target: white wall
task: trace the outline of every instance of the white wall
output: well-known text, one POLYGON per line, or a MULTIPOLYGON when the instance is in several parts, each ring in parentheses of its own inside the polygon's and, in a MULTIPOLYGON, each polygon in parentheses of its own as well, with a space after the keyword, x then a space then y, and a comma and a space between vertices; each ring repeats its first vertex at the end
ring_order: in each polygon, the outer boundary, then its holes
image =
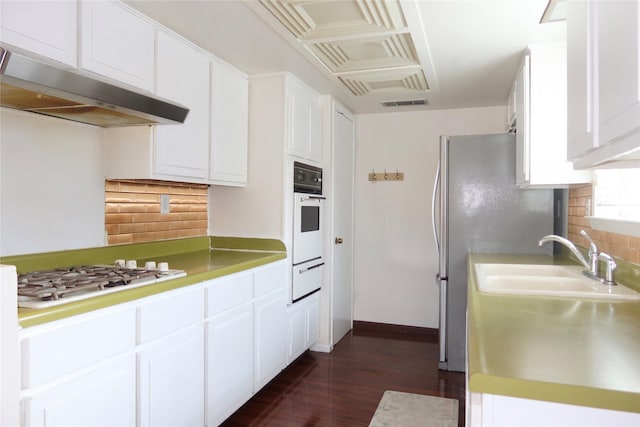
POLYGON ((100 246, 104 245, 104 173, 102 157, 103 132, 102 128, 1 108, 0 116, 0 255, 4 256, 100 246))
POLYGON ((357 119, 356 130, 355 215, 354 320, 434 328, 438 328, 438 288, 435 281, 437 270, 437 258, 431 223, 431 201, 438 156, 440 135, 504 133, 506 112, 504 107, 482 108, 360 115, 357 119), (405 173, 405 181, 372 183, 368 181, 368 172, 382 172, 385 168, 390 172, 400 171, 405 173))

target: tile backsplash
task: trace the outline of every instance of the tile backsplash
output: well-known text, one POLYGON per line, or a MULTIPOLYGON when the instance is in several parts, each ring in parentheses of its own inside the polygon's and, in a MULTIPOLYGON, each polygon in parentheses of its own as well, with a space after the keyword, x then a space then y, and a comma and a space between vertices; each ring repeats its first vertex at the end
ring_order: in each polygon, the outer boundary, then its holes
POLYGON ((108 244, 138 243, 185 237, 207 236, 208 221, 207 184, 186 184, 171 182, 140 180, 106 180, 105 185, 105 230, 108 244), (169 198, 169 213, 161 213, 161 195, 169 198))
POLYGON ((636 237, 590 229, 588 220, 585 217, 587 200, 592 199, 592 186, 589 184, 571 188, 569 191, 568 202, 568 239, 585 248, 588 248, 589 244, 586 239, 579 234, 581 229, 584 229, 594 241, 600 250, 629 262, 636 264, 640 264, 640 238, 636 237))

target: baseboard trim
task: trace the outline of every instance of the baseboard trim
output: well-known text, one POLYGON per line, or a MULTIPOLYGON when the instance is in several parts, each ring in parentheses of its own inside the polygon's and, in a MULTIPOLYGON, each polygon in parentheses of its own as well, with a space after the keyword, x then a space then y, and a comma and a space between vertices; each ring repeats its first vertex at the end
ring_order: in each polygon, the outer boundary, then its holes
POLYGON ((396 335, 403 335, 409 338, 431 341, 435 339, 437 341, 439 334, 439 330, 432 328, 400 325, 362 321, 353 321, 353 332, 358 333, 362 332, 365 333, 369 332, 376 333, 386 333, 396 335))

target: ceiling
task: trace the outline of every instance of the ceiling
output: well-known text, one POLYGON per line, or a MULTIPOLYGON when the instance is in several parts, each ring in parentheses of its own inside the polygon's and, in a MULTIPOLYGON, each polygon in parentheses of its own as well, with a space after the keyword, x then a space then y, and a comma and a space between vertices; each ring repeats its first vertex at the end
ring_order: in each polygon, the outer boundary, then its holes
POLYGON ((287 71, 293 73, 321 93, 332 94, 355 113, 461 108, 504 105, 524 49, 528 44, 565 41, 565 22, 539 23, 548 0, 219 0, 130 0, 125 2, 250 75, 287 71), (384 108, 380 101, 402 101, 426 99, 429 104, 384 108), (363 19, 362 10, 367 9, 368 19, 363 19))

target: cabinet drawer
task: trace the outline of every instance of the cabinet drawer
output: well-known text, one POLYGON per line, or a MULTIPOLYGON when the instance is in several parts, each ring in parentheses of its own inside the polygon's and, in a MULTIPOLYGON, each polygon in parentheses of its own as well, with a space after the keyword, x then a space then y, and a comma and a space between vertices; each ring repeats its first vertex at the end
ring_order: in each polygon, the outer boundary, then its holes
POLYGON ((132 308, 125 311, 116 312, 97 317, 93 316, 75 322, 66 320, 61 322, 53 329, 48 325, 36 329, 22 340, 22 353, 23 357, 22 380, 24 389, 32 387, 88 366, 131 348, 135 346, 135 310, 132 308))
POLYGON ((24 416, 23 425, 32 427, 41 426, 136 426, 136 362, 134 354, 128 354, 123 357, 119 357, 107 364, 101 365, 97 369, 28 398, 23 399, 24 416))
POLYGON ((285 262, 277 262, 279 263, 272 264, 255 272, 254 285, 254 296, 258 297, 280 287, 284 287, 285 279, 285 262))
POLYGON ((245 303, 250 302, 253 296, 253 274, 247 273, 235 277, 215 280, 205 289, 206 295, 206 313, 208 317, 225 311, 238 305, 245 303))
POLYGON ((144 343, 200 321, 204 318, 204 310, 203 291, 201 287, 185 291, 181 290, 162 294, 162 297, 141 305, 138 309, 138 320, 139 324, 138 337, 138 343, 144 343))

